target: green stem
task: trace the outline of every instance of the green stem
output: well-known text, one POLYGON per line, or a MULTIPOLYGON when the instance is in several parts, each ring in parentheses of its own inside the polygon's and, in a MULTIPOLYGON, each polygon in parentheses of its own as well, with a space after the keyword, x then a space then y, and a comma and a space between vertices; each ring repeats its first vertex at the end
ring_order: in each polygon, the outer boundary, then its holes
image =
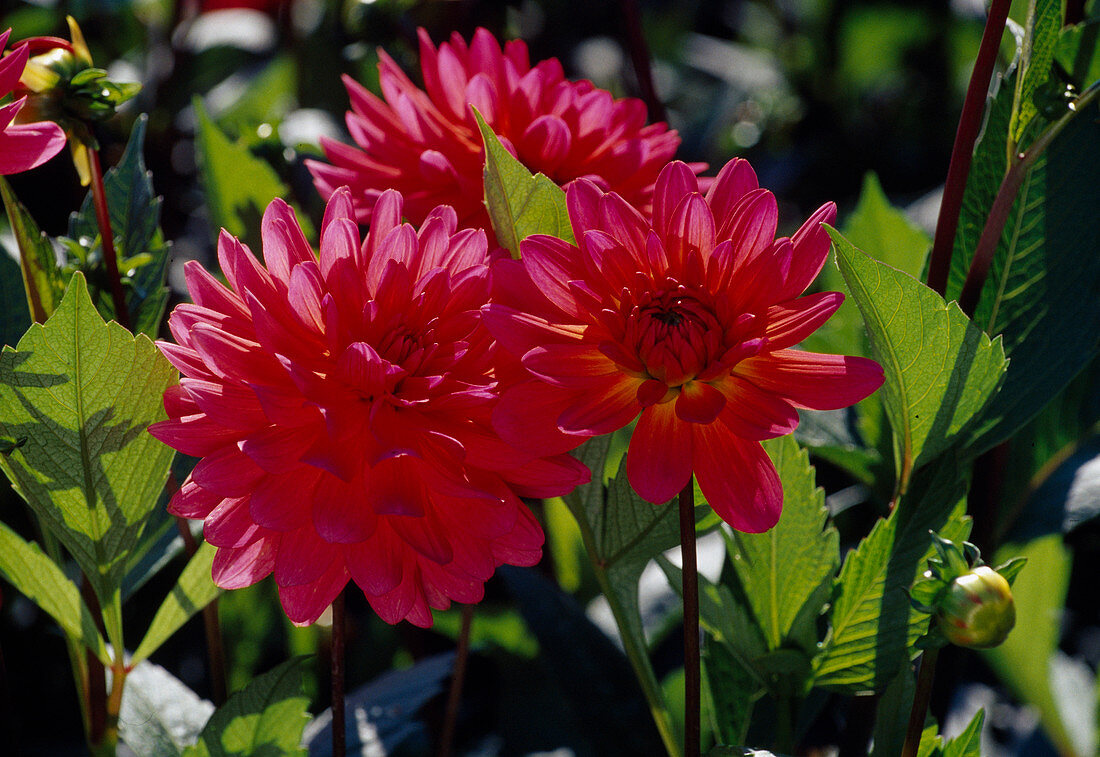
POLYGON ((688 482, 680 493, 678 499, 682 562, 682 588, 684 645, 685 695, 684 730, 684 757, 698 757, 700 753, 700 655, 698 578, 694 508, 694 490, 693 477, 689 476, 688 482))
POLYGON ((906 737, 902 752, 902 757, 915 757, 918 753, 931 694, 935 667, 939 652, 939 648, 933 648, 925 651, 921 659, 916 690, 907 729, 906 737))
POLYGON ((794 754, 794 730, 795 726, 794 707, 794 701, 792 697, 783 695, 776 698, 776 747, 779 752, 785 754, 794 754))
POLYGON ((648 650, 629 631, 626 608, 619 602, 611 586, 605 565, 596 552, 594 535, 589 524, 582 518, 576 518, 583 541, 601 591, 607 600, 620 635, 625 652, 633 668, 669 757, 682 757, 679 741, 675 734, 667 707, 648 656, 648 650))

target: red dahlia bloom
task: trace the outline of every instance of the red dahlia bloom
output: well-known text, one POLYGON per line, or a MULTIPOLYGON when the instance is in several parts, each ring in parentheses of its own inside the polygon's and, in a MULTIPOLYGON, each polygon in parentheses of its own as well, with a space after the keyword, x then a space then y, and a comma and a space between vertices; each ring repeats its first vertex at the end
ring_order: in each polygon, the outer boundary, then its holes
MULTIPOLYGON (((42 122, 19 124, 12 123, 27 100, 22 97, 0 107, 0 174, 8 175, 32 169, 47 161, 59 152, 65 144, 65 134, 57 124, 50 122, 42 122)), ((0 98, 12 92, 17 86, 28 59, 28 48, 25 43, 0 59, 0 98)), ((0 33, 0 52, 4 51, 11 29, 0 33)))
POLYGON ((397 192, 383 192, 374 210, 372 228, 361 245, 347 189, 340 189, 327 205, 318 260, 311 251, 290 208, 279 199, 270 204, 261 224, 265 269, 240 242, 223 231, 217 254, 231 288, 227 289, 194 261, 184 269, 194 303, 177 306, 168 322, 177 344, 160 343, 161 350, 184 376, 164 397, 169 419, 150 428, 155 436, 184 453, 202 458, 169 506, 173 514, 204 519, 204 536, 219 549, 212 568, 215 582, 226 589, 247 586, 273 572, 285 612, 296 624, 313 622, 351 578, 361 589, 385 621, 431 625, 429 607, 446 608, 452 601, 479 602, 485 582, 499 564, 532 565, 540 558, 543 535, 537 522, 516 496, 558 496, 587 478, 587 470, 566 455, 547 458, 510 449, 492 430, 490 416, 498 396, 492 369, 497 346, 481 322, 480 309, 488 299, 487 242, 481 230, 456 231, 457 220, 451 208, 436 208, 419 230, 400 222, 403 201, 397 192))
POLYGON ((690 168, 679 162, 668 165, 657 180, 652 223, 620 197, 581 180, 568 189, 569 214, 579 248, 550 236, 531 236, 522 242, 522 261, 503 260, 494 264, 494 303, 485 308, 489 330, 524 363, 529 377, 504 392, 493 421, 509 442, 554 453, 575 447, 586 437, 608 433, 638 419, 627 455, 627 477, 640 496, 657 504, 670 500, 695 475, 708 502, 725 521, 740 531, 759 532, 773 527, 779 516, 783 495, 776 471, 758 441, 792 432, 798 423, 797 408, 832 409, 850 405, 876 390, 884 380, 881 366, 867 359, 810 353, 791 349, 828 319, 844 298, 834 291, 799 297, 821 270, 831 245, 821 222, 833 222, 836 208, 831 203, 818 210, 791 239, 776 239, 777 206, 772 193, 761 189, 747 161, 728 162, 704 197, 690 168))
POLYGON ((456 209, 461 227, 474 226, 493 233, 483 202, 482 178, 484 159, 482 140, 469 104, 475 106, 492 129, 530 171, 543 173, 561 185, 580 177, 588 178, 644 209, 651 203, 653 184, 662 167, 673 157, 681 140, 662 123, 646 126, 646 108, 639 99, 617 99, 587 81, 566 81, 560 61, 552 58, 531 67, 524 41, 508 41, 502 49, 489 31, 478 29, 469 45, 457 33, 436 49, 425 31, 420 29, 420 54, 425 90, 418 89, 383 50, 379 67, 383 101, 345 75, 352 108, 345 121, 358 148, 325 139, 321 142, 330 164, 307 160, 318 190, 327 198, 337 186, 350 185, 359 221, 369 223, 375 199, 388 187, 403 191, 410 220, 418 223, 435 205, 448 204, 456 209))

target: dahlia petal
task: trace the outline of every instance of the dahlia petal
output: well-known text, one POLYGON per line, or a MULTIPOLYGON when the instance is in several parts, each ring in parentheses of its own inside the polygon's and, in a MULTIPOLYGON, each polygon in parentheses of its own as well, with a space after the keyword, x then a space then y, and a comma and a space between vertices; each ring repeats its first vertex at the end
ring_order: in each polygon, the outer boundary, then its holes
POLYGON ((585 279, 590 285, 596 286, 612 297, 616 296, 625 288, 629 289, 636 279, 636 275, 645 269, 644 263, 634 251, 627 248, 611 235, 601 230, 593 230, 585 233, 582 244, 585 252, 584 261, 588 270, 585 279), (606 285, 599 288, 599 283, 606 285))
POLYGON ((381 193, 373 207, 370 229, 362 244, 362 248, 367 264, 367 277, 369 281, 376 281, 378 276, 385 261, 385 255, 378 255, 378 248, 381 242, 392 230, 401 224, 403 201, 401 194, 394 190, 388 189, 381 193), (370 272, 374 270, 378 271, 372 276, 370 272))
POLYGON ((191 479, 198 485, 207 490, 227 498, 247 496, 265 473, 234 446, 228 445, 201 459, 191 473, 191 479))
POLYGON ((231 382, 243 382, 270 383, 267 377, 281 373, 277 363, 255 342, 217 329, 207 324, 199 323, 190 331, 195 350, 209 369, 222 379, 231 382))
POLYGON ((271 300, 277 291, 274 281, 268 272, 259 263, 248 247, 223 229, 219 237, 218 246, 218 259, 222 270, 234 291, 242 295, 246 292, 251 292, 263 301, 271 300))
POLYGON ((249 544, 239 548, 219 548, 213 560, 212 577, 215 584, 224 589, 235 589, 249 586, 263 579, 273 571, 276 553, 277 539, 261 537, 249 544))
POLYGON ((570 183, 566 193, 568 214, 575 239, 582 240, 585 232, 591 229, 600 228, 601 217, 600 210, 600 199, 604 193, 598 186, 589 179, 582 178, 570 183))
POLYGON ((151 424, 148 428, 149 433, 162 442, 187 455, 202 457, 214 452, 226 444, 236 442, 239 436, 239 431, 222 427, 202 414, 171 419, 151 424))
MULTIPOLYGON (((344 276, 348 267, 353 266, 359 253, 360 242, 358 228, 353 220, 339 216, 330 219, 321 237, 319 262, 322 275, 331 288, 340 284, 339 277, 344 276)), ((339 197, 339 192, 332 197, 339 197)))
POLYGON ((317 581, 340 555, 337 549, 321 538, 310 523, 300 528, 282 534, 280 538, 275 561, 274 573, 276 584, 281 587, 301 585, 317 581))
POLYGON ((740 439, 720 424, 695 426, 695 472, 703 495, 711 507, 722 519, 736 530, 749 533, 761 533, 773 527, 780 517, 783 496, 782 487, 772 462, 759 443, 740 439))
POLYGON ((312 526, 321 538, 327 542, 345 544, 364 541, 374 533, 378 520, 370 503, 370 496, 365 487, 373 486, 374 476, 366 481, 360 478, 347 483, 334 476, 323 474, 318 478, 312 498, 312 526))
POLYGON ((646 239, 650 231, 649 227, 645 219, 636 209, 617 194, 609 193, 602 197, 600 203, 601 227, 625 247, 630 250, 645 250, 646 239))
POLYGON ((643 499, 656 504, 664 504, 677 495, 689 482, 692 472, 693 446, 692 425, 678 419, 673 402, 650 406, 642 412, 631 438, 627 454, 626 470, 631 486, 643 499))
POLYGON ((706 194, 706 199, 711 208, 719 227, 724 227, 731 218, 732 213, 738 202, 748 193, 759 188, 757 177, 748 161, 741 159, 735 159, 726 163, 718 173, 706 194))
POLYGON ((323 474, 310 466, 301 466, 293 472, 282 474, 266 475, 257 483, 250 496, 249 508, 251 516, 256 523, 266 529, 283 532, 299 528, 308 523, 310 510, 308 503, 312 502, 320 478, 323 474))
POLYGON ((767 320, 766 333, 769 349, 774 350, 793 346, 804 340, 828 320, 843 303, 844 295, 838 292, 821 292, 771 306, 767 312, 767 320))
POLYGON ((725 379, 719 386, 728 401, 718 417, 733 433, 742 438, 757 441, 778 437, 792 432, 798 425, 799 417, 794 405, 783 397, 760 389, 752 383, 735 375, 725 379))
POLYGON ((637 399, 637 390, 642 381, 620 375, 613 375, 599 382, 594 382, 566 408, 558 418, 558 428, 564 432, 590 436, 606 434, 625 426, 633 420, 641 409, 637 399))
POLYGON ((243 301, 237 293, 228 289, 209 273, 196 261, 189 261, 184 264, 185 283, 192 299, 197 305, 220 313, 248 318, 249 312, 243 301))
POLYGON ((221 496, 204 489, 194 482, 190 475, 173 496, 168 505, 168 512, 179 517, 198 519, 205 518, 222 500, 221 496))
POLYGON ((168 342, 158 340, 156 344, 158 348, 165 357, 181 374, 194 377, 216 378, 196 351, 190 348, 168 342))
POLYGON ((319 268, 315 262, 311 260, 293 267, 288 283, 288 305, 303 325, 320 334, 324 328, 324 321, 321 303, 324 295, 324 282, 319 268))
POLYGON ((594 345, 589 343, 579 344, 553 344, 534 348, 523 356, 523 364, 530 372, 554 385, 583 387, 591 385, 593 378, 619 373, 618 366, 594 345))
POLYGON ((243 387, 236 385, 184 377, 181 381, 180 385, 194 401, 199 409, 219 425, 247 431, 269 424, 254 393, 243 387))
POLYGON ((347 567, 353 579, 369 598, 382 596, 390 592, 401 584, 404 571, 404 557, 406 549, 400 539, 387 525, 379 528, 374 537, 367 541, 346 546, 345 551, 347 567))
POLYGON ((294 212, 286 202, 276 197, 268 206, 264 213, 261 224, 261 234, 265 264, 272 275, 285 284, 289 283, 291 270, 297 264, 313 260, 312 252, 304 237, 294 212))
POLYGON ((484 582, 458 573, 450 569, 453 566, 439 566, 432 563, 422 563, 420 567, 423 578, 426 597, 430 606, 437 609, 448 609, 452 600, 466 604, 476 604, 484 598, 484 582))
MULTIPOLYGON (((28 60, 29 56, 29 47, 24 44, 16 47, 6 55, 0 58, 0 92, 6 94, 12 91, 17 85, 28 60)), ((4 50, 11 31, 9 29, 0 34, 0 53, 4 50)))
POLYGON ((468 82, 467 74, 464 67, 452 48, 446 44, 442 44, 438 53, 438 70, 442 101, 436 103, 446 106, 452 119, 459 121, 464 120, 466 113, 465 94, 468 82))
POLYGON ((511 484, 513 489, 519 496, 537 498, 561 496, 570 492, 577 486, 587 483, 591 477, 591 472, 583 463, 568 455, 563 454, 550 458, 540 458, 521 466, 503 471, 501 475, 511 484))
POLYGON ((556 454, 569 451, 580 445, 586 437, 562 432, 558 427, 558 420, 566 406, 572 401, 572 395, 548 390, 542 381, 530 380, 525 382, 513 385, 504 391, 499 402, 493 412, 492 421, 495 431, 509 443, 534 454, 556 454))
POLYGON ((515 525, 508 535, 492 542, 493 557, 498 564, 508 564, 523 567, 527 567, 537 564, 541 558, 543 544, 545 539, 540 523, 523 503, 516 502, 515 507, 517 515, 515 525))
POLYGON ((699 192, 698 182, 692 170, 681 161, 672 161, 662 170, 657 180, 653 196, 653 229, 661 236, 667 239, 674 212, 686 195, 699 192))
POLYGON ((469 81, 465 90, 465 98, 468 105, 474 107, 485 118, 487 123, 497 123, 499 119, 499 96, 495 86, 489 76, 484 73, 477 73, 469 81))
POLYGON ((817 210, 800 228, 791 239, 794 246, 792 270, 779 293, 778 299, 783 300, 799 295, 813 282, 825 264, 831 245, 831 239, 822 224, 834 224, 836 216, 836 205, 830 201, 817 210))
POLYGON ((574 245, 554 237, 539 234, 529 236, 521 242, 521 257, 522 263, 535 286, 543 295, 564 312, 578 318, 583 318, 584 312, 567 286, 569 281, 584 278, 584 269, 579 264, 579 250, 574 245))
POLYGON ((422 556, 439 564, 445 564, 453 560, 453 549, 446 532, 437 518, 430 515, 414 517, 400 515, 388 517, 387 520, 392 529, 410 546, 422 556))
POLYGON ((492 334, 504 348, 518 356, 525 354, 532 344, 564 344, 578 342, 583 338, 583 327, 557 323, 503 305, 491 303, 482 309, 483 322, 492 334))
POLYGON ((768 353, 742 362, 735 369, 735 373, 747 379, 763 390, 786 398, 797 407, 821 410, 839 409, 856 403, 877 390, 884 381, 883 369, 877 362, 865 358, 827 354, 819 354, 787 349, 768 353))
POLYGON ((714 421, 722 410, 726 403, 726 398, 720 391, 709 384, 701 381, 690 381, 681 386, 681 390, 675 402, 676 415, 683 421, 699 424, 708 424, 714 421))
POLYGON ((379 515, 399 516, 390 519, 389 523, 409 519, 425 519, 431 507, 428 493, 424 487, 418 459, 411 454, 399 453, 391 456, 376 463, 371 469, 366 484, 365 504, 379 515))
POLYGON ((524 131, 517 145, 522 155, 535 155, 540 172, 552 172, 558 168, 568 155, 572 145, 572 135, 568 126, 563 119, 553 115, 542 115, 530 123, 524 131))
POLYGON ((265 471, 277 474, 282 473, 295 466, 301 459, 305 450, 304 441, 299 429, 276 426, 272 426, 252 434, 239 443, 240 450, 258 466, 265 471))
POLYGON ((220 548, 239 548, 250 544, 260 533, 260 528, 250 517, 247 497, 225 498, 204 520, 203 536, 206 541, 220 548))
POLYGON ((0 132, 0 174, 7 175, 29 170, 36 168, 55 156, 64 146, 66 142, 65 134, 58 125, 51 122, 37 122, 27 124, 9 125, 0 132))
MULTIPOLYGON (((715 239, 714 219, 710 208, 700 194, 695 193, 685 196, 677 206, 668 222, 667 231, 664 237, 664 247, 670 261, 670 268, 674 273, 679 274, 688 268, 688 260, 694 257, 701 262, 709 257, 714 247, 715 239)), ((702 271, 700 270, 686 280, 701 283, 702 271)), ((695 176, 689 173, 693 181, 695 176)))
POLYGON ((767 250, 774 242, 778 219, 778 207, 773 194, 763 188, 747 193, 724 220, 715 233, 717 238, 734 240, 734 267, 735 271, 767 250))
POLYGON ((315 581, 297 586, 279 586, 278 590, 281 603, 289 619, 296 625, 301 626, 308 625, 316 621, 346 585, 349 577, 342 560, 333 560, 323 575, 315 581))

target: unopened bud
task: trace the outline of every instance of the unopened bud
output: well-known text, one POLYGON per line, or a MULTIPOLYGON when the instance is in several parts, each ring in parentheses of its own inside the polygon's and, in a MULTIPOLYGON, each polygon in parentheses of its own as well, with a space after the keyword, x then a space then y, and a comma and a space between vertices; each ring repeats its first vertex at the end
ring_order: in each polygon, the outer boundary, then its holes
POLYGON ((1016 618, 1015 604, 1008 581, 989 566, 981 565, 959 576, 951 582, 938 604, 937 618, 940 629, 949 641, 957 645, 972 648, 988 648, 997 646, 1005 640, 1015 624, 1016 618))

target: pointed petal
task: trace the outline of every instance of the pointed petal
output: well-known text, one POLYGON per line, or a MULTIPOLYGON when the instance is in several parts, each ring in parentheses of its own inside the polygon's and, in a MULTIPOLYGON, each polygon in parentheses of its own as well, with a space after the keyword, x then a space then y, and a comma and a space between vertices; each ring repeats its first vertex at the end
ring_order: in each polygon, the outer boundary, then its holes
POLYGON ((744 377, 763 390, 786 398, 798 407, 822 410, 839 409, 856 403, 877 390, 884 381, 883 368, 876 362, 865 358, 837 355, 812 353, 793 350, 779 350, 744 361, 735 368, 735 374, 744 377))
POLYGON ((691 424, 678 419, 673 402, 650 406, 642 414, 632 435, 627 455, 626 471, 631 485, 641 498, 656 504, 664 504, 673 498, 687 485, 692 473, 693 450, 691 424))
POLYGON ((349 577, 342 560, 337 559, 332 561, 328 568, 320 578, 313 582, 296 586, 279 587, 280 601, 289 619, 296 625, 303 626, 315 622, 346 585, 349 577))
POLYGON ((782 487, 772 462, 759 443, 740 439, 719 423, 695 427, 695 471, 703 495, 712 508, 722 519, 736 530, 751 533, 761 533, 773 527, 779 518, 782 506, 782 487))

